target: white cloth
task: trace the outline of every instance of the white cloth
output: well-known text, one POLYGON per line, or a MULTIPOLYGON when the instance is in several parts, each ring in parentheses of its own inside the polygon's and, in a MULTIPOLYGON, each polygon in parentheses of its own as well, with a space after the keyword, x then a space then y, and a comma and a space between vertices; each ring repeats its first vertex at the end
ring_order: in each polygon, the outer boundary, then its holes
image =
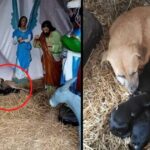
POLYGON ((0 51, 0 78, 2 78, 6 80, 11 80, 13 73, 13 67, 7 66, 2 66, 8 64, 9 63, 1 53, 0 51))
MULTIPOLYGON (((26 76, 25 72, 24 72, 20 69, 19 68, 15 68, 15 76, 17 79, 21 79, 26 78, 26 76)), ((19 67, 20 65, 19 60, 18 59, 16 63, 19 67)))

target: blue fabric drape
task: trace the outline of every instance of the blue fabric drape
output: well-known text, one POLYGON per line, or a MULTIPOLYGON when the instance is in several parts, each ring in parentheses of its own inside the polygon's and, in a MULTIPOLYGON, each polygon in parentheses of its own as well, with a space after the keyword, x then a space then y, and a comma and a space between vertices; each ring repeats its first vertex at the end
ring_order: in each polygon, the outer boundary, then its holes
POLYGON ((17 0, 12 0, 12 6, 13 10, 12 15, 11 24, 13 28, 13 29, 17 29, 18 28, 19 16, 18 9, 17 0))
POLYGON ((37 21, 38 11, 40 4, 41 0, 35 0, 34 3, 33 8, 32 6, 32 10, 30 16, 28 27, 29 30, 33 30, 33 29, 36 25, 37 21))

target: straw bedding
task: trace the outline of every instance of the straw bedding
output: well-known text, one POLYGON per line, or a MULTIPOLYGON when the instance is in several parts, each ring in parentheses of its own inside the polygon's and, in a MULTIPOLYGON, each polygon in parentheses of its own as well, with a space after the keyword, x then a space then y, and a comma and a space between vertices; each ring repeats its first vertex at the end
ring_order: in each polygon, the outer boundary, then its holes
MULTIPOLYGON (((58 114, 58 107, 56 108, 51 108, 48 103, 48 99, 54 91, 50 93, 48 93, 44 91, 43 91, 33 95, 27 106, 17 111, 11 112, 6 112, 0 111, 0 150, 71 150, 69 149, 76 150, 78 147, 78 139, 77 128, 75 127, 69 126, 65 126, 59 122, 58 122, 57 118, 58 114)), ((7 96, 0 96, 0 105, 1 107, 10 108, 15 106, 19 106, 24 100, 24 99, 27 95, 26 93, 22 92, 18 94, 11 94, 7 96)))
MULTIPOLYGON (((122 140, 112 135, 109 130, 108 120, 110 116, 111 110, 121 102, 125 101, 128 96, 128 92, 121 86, 117 82, 114 76, 112 69, 108 63, 102 68, 100 64, 101 60, 101 55, 103 51, 107 50, 109 38, 108 35, 108 30, 113 21, 123 12, 134 7, 139 6, 149 5, 150 1, 146 0, 92 0, 94 1, 88 0, 84 0, 84 5, 89 11, 93 13, 103 26, 104 30, 104 35, 103 40, 101 40, 97 46, 93 51, 88 62, 84 68, 83 89, 84 89, 83 96, 84 100, 83 105, 84 111, 83 109, 84 121, 84 150, 127 150, 128 148, 127 144, 128 144, 130 140, 129 138, 122 140)), ((146 148, 150 150, 150 143, 146 148)))

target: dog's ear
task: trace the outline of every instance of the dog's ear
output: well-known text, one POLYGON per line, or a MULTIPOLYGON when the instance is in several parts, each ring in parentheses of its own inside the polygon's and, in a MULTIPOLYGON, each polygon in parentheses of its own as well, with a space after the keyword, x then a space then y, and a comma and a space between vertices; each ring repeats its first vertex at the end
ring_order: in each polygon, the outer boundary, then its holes
POLYGON ((138 49, 138 56, 141 61, 145 61, 148 53, 147 52, 147 48, 145 47, 140 46, 138 49))
POLYGON ((102 53, 101 58, 102 58, 101 61, 101 66, 103 66, 105 62, 108 62, 109 61, 108 56, 108 51, 106 51, 102 53))
POLYGON ((139 68, 143 68, 145 64, 149 61, 148 51, 146 47, 140 47, 139 52, 140 55, 139 60, 140 64, 139 62, 139 68))
POLYGON ((146 52, 148 52, 146 47, 143 46, 133 45, 134 57, 136 55, 139 59, 141 66, 143 63, 144 65, 147 60, 148 58, 148 53, 146 52))

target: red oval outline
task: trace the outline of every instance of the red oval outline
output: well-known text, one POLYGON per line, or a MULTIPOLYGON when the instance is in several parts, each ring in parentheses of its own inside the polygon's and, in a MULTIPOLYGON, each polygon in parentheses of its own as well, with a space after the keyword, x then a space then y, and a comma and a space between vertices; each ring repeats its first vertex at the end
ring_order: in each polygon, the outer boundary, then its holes
POLYGON ((0 67, 9 66, 13 67, 11 66, 15 67, 14 66, 18 68, 24 72, 29 80, 30 84, 30 90, 29 94, 23 103, 19 106, 11 108, 8 108, 0 107, 0 110, 8 112, 14 111, 22 108, 25 106, 26 106, 30 99, 32 95, 32 80, 28 73, 26 72, 28 71, 26 71, 21 67, 15 64, 0 64, 0 67))

